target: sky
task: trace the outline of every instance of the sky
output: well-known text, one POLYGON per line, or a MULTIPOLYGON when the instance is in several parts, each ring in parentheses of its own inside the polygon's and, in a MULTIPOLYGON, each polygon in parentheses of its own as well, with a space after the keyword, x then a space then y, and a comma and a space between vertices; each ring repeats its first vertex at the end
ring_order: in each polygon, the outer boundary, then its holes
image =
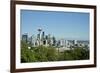
POLYGON ((42 31, 44 31, 46 35, 50 34, 51 36, 55 36, 57 38, 75 39, 78 40, 89 40, 89 13, 75 12, 66 12, 50 11, 45 11, 29 10, 21 10, 21 34, 28 33, 29 36, 33 35, 37 35, 38 33, 37 29, 42 28, 42 31))

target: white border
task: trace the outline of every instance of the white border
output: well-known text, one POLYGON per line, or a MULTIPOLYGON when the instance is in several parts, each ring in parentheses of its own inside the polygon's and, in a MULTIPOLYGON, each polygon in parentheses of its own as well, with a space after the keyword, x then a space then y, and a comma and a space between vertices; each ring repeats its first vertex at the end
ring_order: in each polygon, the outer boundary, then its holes
POLYGON ((48 67, 63 66, 70 66, 79 65, 83 65, 94 64, 94 35, 93 37, 94 33, 94 13, 93 9, 78 8, 74 8, 64 7, 57 7, 43 6, 39 6, 31 5, 33 6, 29 5, 16 5, 16 69, 20 69, 23 68, 21 69, 26 68, 33 68, 48 67), (83 60, 77 61, 79 60, 75 61, 67 61, 53 62, 45 62, 31 63, 20 63, 20 11, 21 9, 34 10, 39 10, 52 11, 56 11, 71 12, 81 12, 88 13, 86 12, 90 13, 90 60, 83 60))

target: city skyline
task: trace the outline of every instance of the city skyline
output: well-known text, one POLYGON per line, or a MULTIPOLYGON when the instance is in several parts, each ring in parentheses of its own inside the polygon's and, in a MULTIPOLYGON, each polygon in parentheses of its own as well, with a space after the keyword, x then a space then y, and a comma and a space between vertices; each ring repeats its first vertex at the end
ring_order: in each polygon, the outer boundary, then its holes
POLYGON ((89 13, 70 12, 63 12, 47 11, 39 11, 25 10, 21 10, 21 34, 28 33, 29 36, 38 34, 38 33, 37 29, 42 28, 43 32, 44 30, 46 34, 50 34, 56 37, 57 38, 75 39, 78 40, 76 39, 81 40, 89 40, 89 13))

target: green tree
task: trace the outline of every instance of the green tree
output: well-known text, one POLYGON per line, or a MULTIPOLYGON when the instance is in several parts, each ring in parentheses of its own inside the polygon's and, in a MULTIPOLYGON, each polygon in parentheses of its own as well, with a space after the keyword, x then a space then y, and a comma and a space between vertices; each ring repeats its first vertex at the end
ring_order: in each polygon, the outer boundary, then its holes
POLYGON ((47 56, 47 51, 48 49, 46 47, 42 46, 38 46, 37 48, 36 46, 35 52, 35 56, 37 60, 37 61, 44 62, 42 61, 47 61, 47 59, 46 54, 47 56))
POLYGON ((48 61, 57 61, 58 59, 58 53, 55 48, 50 46, 51 47, 48 47, 47 55, 48 61))
POLYGON ((42 62, 53 61, 57 61, 72 60, 80 60, 89 59, 89 50, 88 49, 84 49, 84 47, 82 48, 77 47, 73 49, 64 51, 65 52, 60 52, 56 50, 56 47, 50 46, 43 46, 31 47, 29 50, 28 48, 30 45, 23 41, 21 41, 21 60, 22 64, 24 62, 42 62))
POLYGON ((32 50, 28 49, 28 44, 22 41, 21 44, 21 62, 33 62, 37 61, 35 57, 35 53, 34 50, 32 50))

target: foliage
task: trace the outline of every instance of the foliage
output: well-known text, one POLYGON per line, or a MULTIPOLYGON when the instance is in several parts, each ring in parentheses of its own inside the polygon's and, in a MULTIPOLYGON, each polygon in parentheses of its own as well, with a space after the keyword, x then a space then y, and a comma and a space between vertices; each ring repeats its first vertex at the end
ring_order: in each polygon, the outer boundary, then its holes
POLYGON ((54 47, 48 47, 47 50, 48 48, 47 55, 48 56, 46 56, 49 61, 57 61, 58 59, 58 53, 54 47))
POLYGON ((24 42, 21 42, 21 60, 22 64, 24 62, 40 62, 55 61, 62 61, 67 60, 65 61, 70 60, 80 60, 89 59, 89 50, 84 49, 82 48, 78 48, 78 47, 71 50, 67 50, 63 52, 61 52, 57 51, 55 47, 51 46, 45 47, 47 46, 43 46, 31 47, 30 49, 28 48, 29 46, 30 45, 24 42))
POLYGON ((35 54, 35 52, 29 49, 28 50, 28 45, 26 43, 22 42, 21 49, 21 62, 33 62, 37 61, 34 54, 35 54))
POLYGON ((82 48, 75 48, 75 49, 67 51, 64 51, 64 55, 62 56, 64 56, 64 60, 80 60, 89 59, 89 50, 86 50, 82 48))

